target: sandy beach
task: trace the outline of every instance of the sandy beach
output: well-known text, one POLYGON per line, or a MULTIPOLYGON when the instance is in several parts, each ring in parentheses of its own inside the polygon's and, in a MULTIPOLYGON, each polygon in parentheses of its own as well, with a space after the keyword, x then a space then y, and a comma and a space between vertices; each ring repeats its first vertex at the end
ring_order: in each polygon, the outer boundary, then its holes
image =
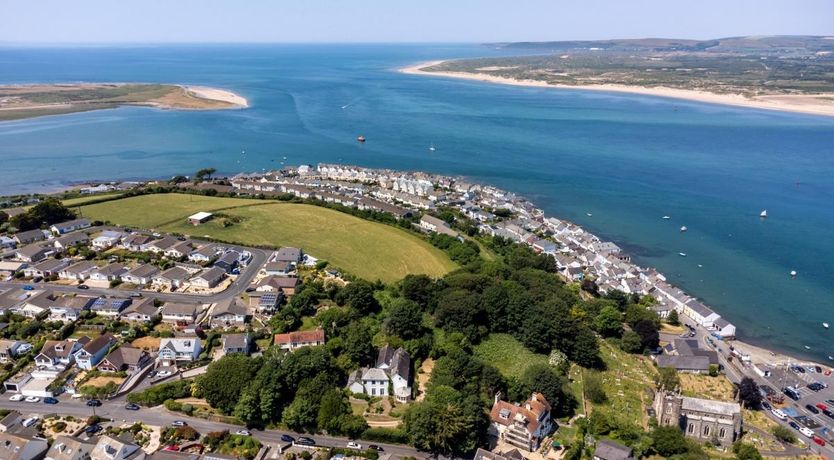
POLYGON ((224 102, 243 108, 249 107, 248 102, 244 97, 228 91, 214 88, 198 86, 183 86, 184 89, 191 95, 198 98, 224 102))
POLYGON ((482 73, 454 72, 447 71, 431 72, 422 69, 440 64, 446 61, 429 61, 399 69, 401 73, 438 76, 518 86, 559 88, 627 93, 654 96, 741 107, 791 112, 827 116, 834 116, 834 94, 806 95, 766 95, 749 98, 739 94, 719 94, 702 91, 660 87, 653 88, 611 84, 591 85, 555 85, 539 80, 521 80, 482 73))

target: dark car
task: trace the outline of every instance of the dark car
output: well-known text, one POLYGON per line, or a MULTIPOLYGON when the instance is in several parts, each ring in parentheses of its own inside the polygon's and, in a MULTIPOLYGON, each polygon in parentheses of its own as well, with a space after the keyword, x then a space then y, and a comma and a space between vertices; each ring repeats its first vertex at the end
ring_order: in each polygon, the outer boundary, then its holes
POLYGON ((26 291, 30 291, 34 290, 34 287, 30 285, 25 285, 21 288, 26 291))
POLYGON ((822 413, 830 418, 834 419, 834 412, 831 411, 827 409, 823 409, 825 410, 822 410, 822 413))
POLYGON ((289 443, 295 442, 295 438, 294 438, 291 436, 286 434, 282 434, 280 438, 281 441, 284 442, 291 442, 289 443))
POLYGON ((808 411, 814 414, 818 414, 820 413, 819 409, 814 406, 810 404, 805 405, 805 407, 808 411))
POLYGON ((93 424, 95 425, 91 425, 86 428, 85 428, 84 432, 88 434, 93 434, 98 432, 102 430, 101 426, 97 424, 93 424))
POLYGON ((295 444, 309 446, 313 446, 317 443, 313 439, 306 437, 299 437, 295 442, 295 444))
POLYGON ((817 382, 813 382, 806 385, 807 388, 815 392, 817 392, 823 389, 824 389, 824 387, 821 383, 817 382))
POLYGON ((770 411, 772 408, 771 404, 764 400, 760 402, 760 407, 764 410, 770 411))
POLYGON ((102 405, 101 401, 97 399, 91 399, 86 402, 86 405, 92 407, 98 407, 102 405))
POLYGON ((782 389, 782 392, 790 398, 794 400, 794 401, 798 401, 800 399, 800 395, 799 392, 792 388, 788 387, 782 389))
POLYGON ((82 284, 77 286, 77 289, 85 290, 89 289, 89 286, 85 285, 86 284, 82 284))
POLYGON ((59 403, 59 400, 53 397, 47 397, 43 399, 43 402, 46 404, 50 404, 50 405, 59 403))
POLYGON ((368 449, 373 450, 380 452, 384 451, 384 450, 381 446, 373 444, 369 444, 371 445, 368 445, 368 449))
POLYGON ((127 410, 136 411, 140 410, 140 406, 134 403, 130 403, 125 406, 126 411, 127 410))
POLYGON ((796 422, 792 421, 790 421, 789 424, 791 427, 799 431, 800 427, 796 422))

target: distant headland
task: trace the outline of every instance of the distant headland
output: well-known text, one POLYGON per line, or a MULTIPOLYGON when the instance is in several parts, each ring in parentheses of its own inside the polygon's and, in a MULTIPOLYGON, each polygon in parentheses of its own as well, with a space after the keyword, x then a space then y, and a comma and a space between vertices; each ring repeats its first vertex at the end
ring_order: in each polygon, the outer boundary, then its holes
POLYGON ((683 99, 708 103, 829 116, 834 116, 834 84, 828 76, 834 69, 834 37, 794 36, 767 36, 763 37, 737 37, 704 41, 663 39, 586 41, 495 44, 497 48, 541 51, 536 55, 510 56, 426 62, 400 69, 402 73, 442 76, 522 86, 566 88, 620 92, 683 99))
POLYGON ((189 110, 211 110, 244 108, 249 106, 246 99, 232 92, 216 88, 167 84, 119 83, 70 83, 68 84, 44 84, 4 85, 0 86, 0 122, 45 116, 112 108, 126 105, 155 107, 162 109, 189 110))

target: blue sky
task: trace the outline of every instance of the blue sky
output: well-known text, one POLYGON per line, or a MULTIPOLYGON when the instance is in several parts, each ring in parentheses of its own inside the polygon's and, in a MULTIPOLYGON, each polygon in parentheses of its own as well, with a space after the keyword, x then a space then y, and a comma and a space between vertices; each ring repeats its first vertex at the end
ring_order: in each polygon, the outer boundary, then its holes
POLYGON ((1 23, 0 42, 24 43, 249 42, 475 42, 655 37, 694 38, 702 39, 742 35, 791 34, 834 35, 834 0, 403 0, 39 0, 0 0, 1 23))

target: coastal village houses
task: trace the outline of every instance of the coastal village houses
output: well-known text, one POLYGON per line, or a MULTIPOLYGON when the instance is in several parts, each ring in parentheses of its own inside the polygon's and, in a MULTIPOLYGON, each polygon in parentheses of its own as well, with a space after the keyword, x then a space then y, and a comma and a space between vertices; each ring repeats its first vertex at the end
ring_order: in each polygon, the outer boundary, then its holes
POLYGON ((520 405, 513 404, 501 400, 500 391, 496 396, 490 415, 491 424, 489 430, 490 435, 508 444, 528 452, 534 451, 538 449, 543 438, 553 430, 553 424, 551 420, 551 405, 541 393, 533 393, 529 399, 520 405))
POLYGON ((310 331, 301 331, 274 335, 274 342, 280 349, 284 350, 293 351, 299 348, 310 346, 317 346, 325 344, 325 334, 323 328, 310 331))

